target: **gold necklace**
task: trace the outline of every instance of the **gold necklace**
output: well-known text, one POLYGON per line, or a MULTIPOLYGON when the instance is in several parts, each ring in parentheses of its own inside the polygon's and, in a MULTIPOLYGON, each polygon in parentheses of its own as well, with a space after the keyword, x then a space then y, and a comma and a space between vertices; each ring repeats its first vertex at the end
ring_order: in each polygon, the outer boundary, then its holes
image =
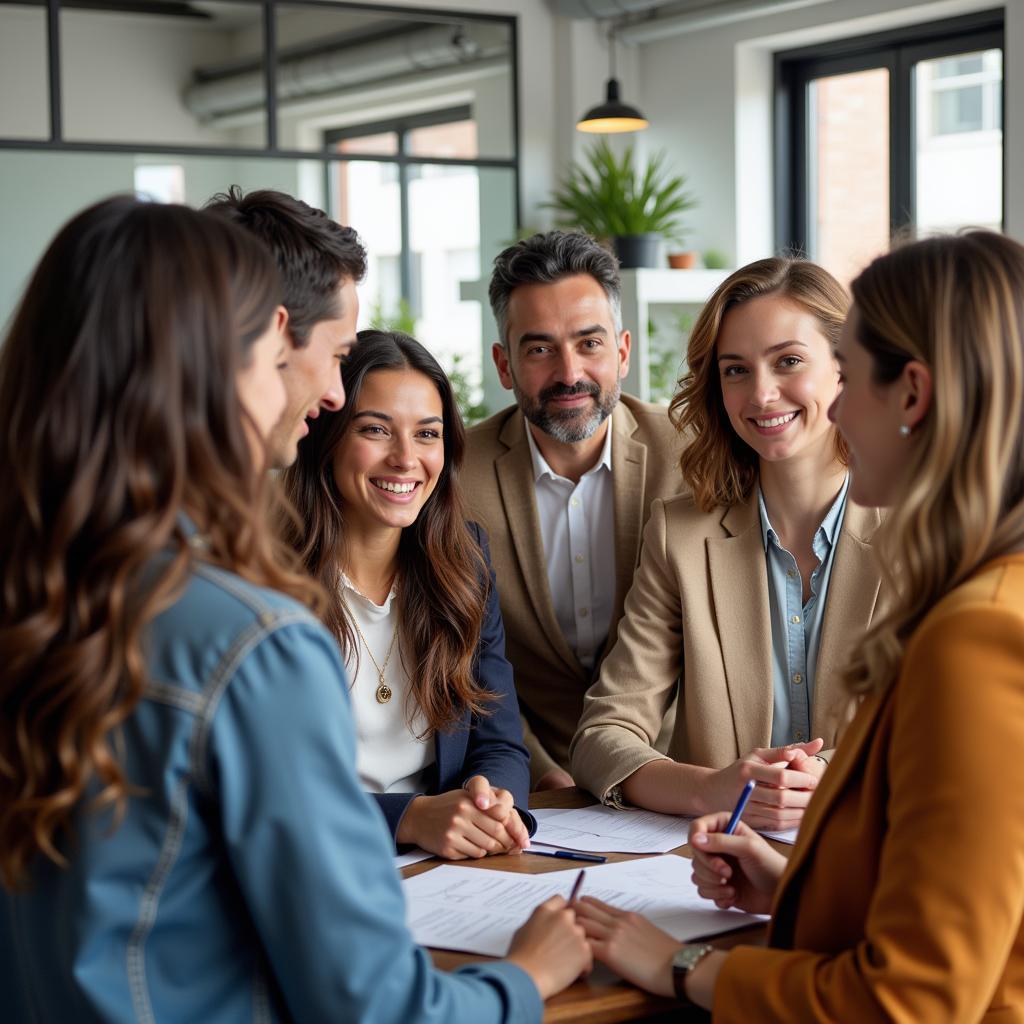
POLYGON ((393 652, 396 643, 398 632, 398 626, 397 617, 391 640, 382 666, 376 660, 357 622, 352 614, 344 595, 342 595, 342 601, 349 613, 349 619, 373 664, 377 671, 379 684, 375 692, 375 698, 379 704, 385 704, 389 702, 393 694, 392 689, 385 683, 385 673, 393 652))

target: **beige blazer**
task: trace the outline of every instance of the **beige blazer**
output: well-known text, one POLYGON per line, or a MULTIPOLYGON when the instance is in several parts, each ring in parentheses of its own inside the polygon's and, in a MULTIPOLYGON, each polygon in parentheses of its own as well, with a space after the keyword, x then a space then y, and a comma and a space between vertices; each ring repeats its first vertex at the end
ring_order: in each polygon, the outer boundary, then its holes
MULTIPOLYGON (((598 681, 589 691, 570 755, 575 781, 600 798, 643 765, 664 756, 653 747, 664 709, 679 688, 679 709, 667 754, 676 761, 721 769, 756 748, 770 745, 773 711, 772 649, 767 573, 756 499, 724 510, 702 513, 687 496, 654 503, 644 537, 643 556, 619 626, 618 642, 603 663, 598 681)), ((872 564, 869 542, 880 521, 880 512, 847 503, 832 570, 818 654, 811 729, 830 749, 854 710, 839 679, 848 649, 866 630, 876 605, 880 575, 872 564)))
MULTIPOLYGON (((506 634, 506 653, 513 666, 534 783, 554 767, 568 768, 568 747, 577 726, 584 694, 597 675, 579 662, 560 630, 553 607, 535 498, 533 472, 524 419, 517 407, 511 407, 470 429, 462 481, 470 517, 487 529, 506 634)), ((678 465, 680 443, 664 408, 623 395, 612 415, 612 469, 614 485, 615 551, 609 553, 607 571, 616 574, 615 600, 606 652, 610 649, 639 557, 642 532, 653 500, 677 493, 682 486, 678 465)))

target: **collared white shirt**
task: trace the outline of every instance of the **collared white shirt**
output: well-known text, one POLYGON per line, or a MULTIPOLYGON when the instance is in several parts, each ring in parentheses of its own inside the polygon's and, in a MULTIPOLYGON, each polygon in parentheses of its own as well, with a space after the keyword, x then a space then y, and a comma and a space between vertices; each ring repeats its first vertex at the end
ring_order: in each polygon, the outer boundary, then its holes
MULTIPOLYGON (((392 689, 392 697, 385 705, 376 702, 379 674, 357 633, 358 667, 355 652, 345 661, 351 687, 350 693, 357 734, 357 771, 364 789, 373 793, 404 792, 424 792, 427 769, 435 762, 434 737, 418 707, 411 724, 406 719, 409 679, 402 662, 399 640, 385 669, 385 683, 392 689)), ((383 665, 397 624, 398 612, 394 604, 396 593, 394 587, 383 605, 377 605, 358 591, 348 577, 342 573, 340 585, 352 619, 358 625, 378 664, 383 665)))
POLYGON ((534 474, 536 502, 545 554, 547 575, 556 618, 566 641, 584 667, 592 668, 608 634, 615 598, 614 496, 612 470, 612 426, 609 418, 600 460, 575 483, 556 474, 543 457, 527 424, 526 429, 534 474))

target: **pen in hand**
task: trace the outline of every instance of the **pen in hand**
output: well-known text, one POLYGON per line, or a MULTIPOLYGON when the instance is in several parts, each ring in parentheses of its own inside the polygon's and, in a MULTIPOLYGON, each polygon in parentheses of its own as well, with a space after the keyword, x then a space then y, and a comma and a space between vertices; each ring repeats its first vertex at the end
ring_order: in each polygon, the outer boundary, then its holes
POLYGON ((733 834, 750 797, 755 787, 755 782, 751 779, 745 785, 730 818, 724 834, 729 835, 733 834))
POLYGON ((574 884, 568 901, 569 905, 572 905, 577 899, 583 883, 586 871, 584 868, 579 873, 574 884))

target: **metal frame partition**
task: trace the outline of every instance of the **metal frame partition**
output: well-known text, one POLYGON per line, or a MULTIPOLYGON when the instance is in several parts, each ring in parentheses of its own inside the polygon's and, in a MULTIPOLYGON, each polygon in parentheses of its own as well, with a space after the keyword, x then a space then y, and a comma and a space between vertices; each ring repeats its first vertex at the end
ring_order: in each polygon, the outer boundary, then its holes
MULTIPOLYGON (((445 23, 461 18, 477 22, 491 22, 508 26, 510 37, 512 155, 507 158, 481 157, 466 159, 437 157, 421 158, 416 162, 505 169, 513 173, 516 224, 521 223, 521 211, 518 25, 516 16, 449 11, 439 8, 415 8, 384 4, 357 3, 346 0, 233 0, 262 8, 262 27, 264 42, 262 64, 267 124, 266 145, 233 147, 147 142, 143 143, 66 140, 63 120, 60 15, 62 8, 60 0, 46 0, 46 41, 49 120, 49 138, 32 139, 0 137, 0 150, 27 150, 78 153, 129 153, 143 155, 166 155, 319 161, 330 162, 343 158, 332 147, 332 133, 325 133, 320 149, 291 149, 278 146, 277 58, 278 54, 275 11, 289 6, 339 8, 367 13, 399 15, 422 21, 434 20, 445 23)), ((114 7, 102 0, 96 0, 95 10, 129 10, 130 4, 114 7)), ((344 154, 346 161, 380 160, 376 155, 344 154)), ((89 3, 78 0, 64 8, 79 10, 91 7, 89 3)), ((158 1, 146 7, 158 14, 162 5, 158 1)), ((171 2, 163 5, 170 9, 185 6, 171 2)))

